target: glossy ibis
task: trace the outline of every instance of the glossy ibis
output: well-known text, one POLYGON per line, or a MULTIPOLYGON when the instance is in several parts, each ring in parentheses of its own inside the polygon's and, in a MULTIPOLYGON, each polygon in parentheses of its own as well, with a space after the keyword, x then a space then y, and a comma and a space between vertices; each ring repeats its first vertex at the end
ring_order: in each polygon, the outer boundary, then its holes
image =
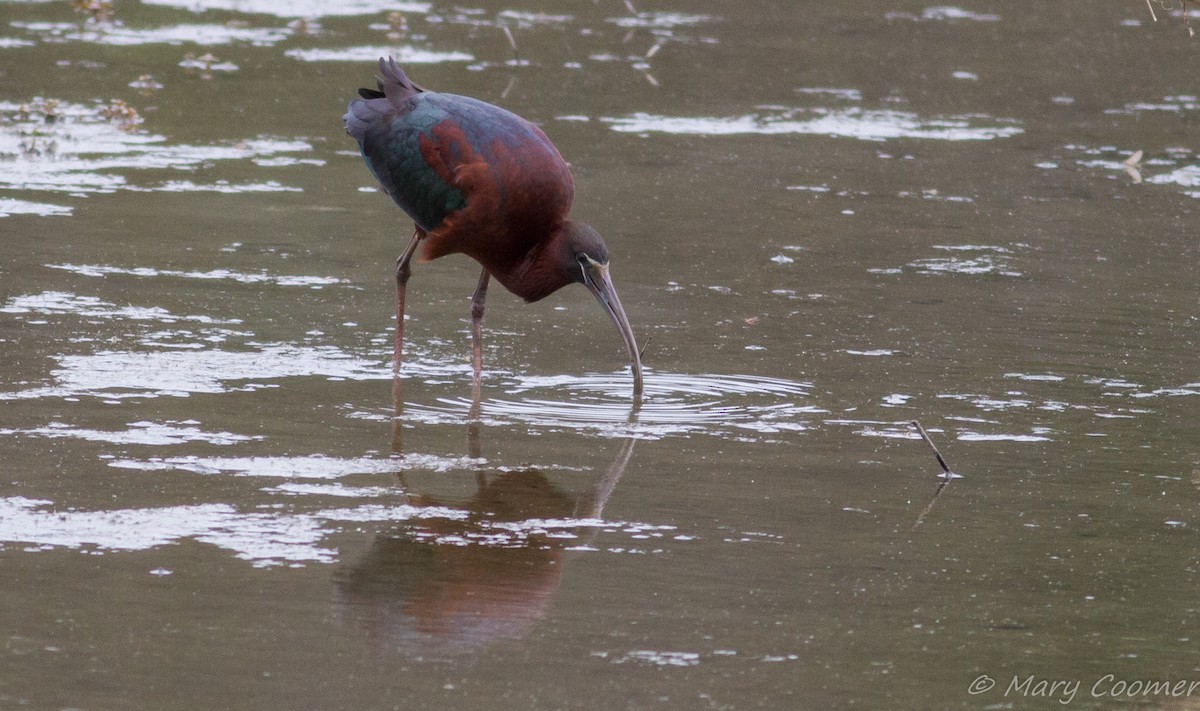
POLYGON ((415 234, 396 264, 397 304, 395 367, 398 373, 402 357, 405 293, 413 254, 422 246, 422 261, 462 252, 483 266, 472 301, 473 361, 476 387, 481 374, 481 325, 489 279, 494 276, 506 289, 532 303, 571 283, 582 283, 595 296, 619 330, 631 358, 635 398, 642 394, 643 382, 640 358, 634 335, 610 277, 607 244, 591 226, 568 219, 574 191, 572 176, 560 153, 538 126, 500 107, 465 96, 428 91, 410 80, 392 57, 379 59, 378 89, 359 89, 360 99, 352 100, 344 117, 347 132, 358 141, 365 162, 384 190, 415 223, 415 234))

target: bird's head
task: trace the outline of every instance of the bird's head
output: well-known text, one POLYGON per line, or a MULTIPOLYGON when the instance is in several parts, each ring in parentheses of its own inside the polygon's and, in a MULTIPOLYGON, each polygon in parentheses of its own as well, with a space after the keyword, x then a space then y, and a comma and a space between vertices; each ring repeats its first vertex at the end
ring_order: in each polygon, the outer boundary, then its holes
POLYGON ((618 329, 626 345, 631 360, 635 395, 640 397, 643 389, 643 378, 639 353, 632 329, 618 297, 610 275, 607 245, 596 230, 585 224, 568 221, 565 225, 565 253, 560 257, 572 281, 583 284, 594 295, 618 329))
POLYGON ((607 265, 609 260, 607 245, 597 231, 589 225, 571 222, 566 224, 566 238, 565 243, 570 261, 570 270, 574 282, 586 284, 588 271, 591 265, 607 265))

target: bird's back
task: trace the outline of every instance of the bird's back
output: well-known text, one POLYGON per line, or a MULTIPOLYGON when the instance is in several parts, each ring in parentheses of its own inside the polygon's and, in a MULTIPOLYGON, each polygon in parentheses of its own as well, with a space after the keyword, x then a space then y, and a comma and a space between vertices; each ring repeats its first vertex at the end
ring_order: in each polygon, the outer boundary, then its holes
POLYGON ((490 268, 498 268, 529 251, 566 218, 574 191, 569 169, 552 143, 537 126, 503 109, 469 97, 426 91, 409 80, 393 61, 381 63, 379 90, 360 89, 362 98, 351 102, 345 118, 347 132, 359 142, 365 161, 386 192, 428 235, 424 255, 427 260, 458 251, 470 255, 490 268))

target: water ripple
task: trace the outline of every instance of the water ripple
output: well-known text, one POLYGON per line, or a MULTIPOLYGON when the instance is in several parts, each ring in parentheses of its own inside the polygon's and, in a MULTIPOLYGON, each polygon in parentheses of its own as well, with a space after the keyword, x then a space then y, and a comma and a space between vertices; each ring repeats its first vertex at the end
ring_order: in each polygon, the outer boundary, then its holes
MULTIPOLYGON (((482 399, 477 416, 487 424, 521 424, 544 427, 589 428, 609 436, 635 436, 649 439, 690 433, 729 434, 737 432, 750 439, 758 439, 757 435, 808 430, 812 416, 827 411, 803 401, 810 397, 811 384, 782 379, 748 375, 646 373, 645 397, 640 407, 633 408, 629 399, 630 381, 627 375, 615 373, 579 376, 521 377, 505 388, 507 395, 522 395, 526 397, 495 397, 482 399)), ((426 423, 460 422, 474 413, 470 398, 438 398, 434 404, 406 403, 404 415, 426 423)))

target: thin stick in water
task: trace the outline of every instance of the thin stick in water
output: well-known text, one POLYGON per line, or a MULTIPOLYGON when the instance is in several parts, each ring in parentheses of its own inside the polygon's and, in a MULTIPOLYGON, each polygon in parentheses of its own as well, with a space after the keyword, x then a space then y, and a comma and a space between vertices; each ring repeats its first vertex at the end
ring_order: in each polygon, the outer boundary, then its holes
POLYGON ((507 39, 513 54, 513 63, 519 63, 521 59, 515 38, 513 34, 507 25, 500 25, 502 30, 507 39))
POLYGON ((935 504, 949 483, 955 478, 960 478, 948 466, 941 454, 921 424, 914 419, 911 424, 916 428, 922 438, 932 450, 943 471, 941 476, 942 480, 929 502, 919 515, 910 530, 915 531, 922 523, 926 517, 932 510, 935 504))
POLYGON ((652 336, 647 338, 639 352, 639 359, 643 357, 646 350, 648 346, 652 339, 652 336))
POLYGON ((914 419, 911 423, 917 430, 922 438, 932 450, 945 475, 952 476, 955 475, 948 466, 941 454, 921 424, 914 419))

